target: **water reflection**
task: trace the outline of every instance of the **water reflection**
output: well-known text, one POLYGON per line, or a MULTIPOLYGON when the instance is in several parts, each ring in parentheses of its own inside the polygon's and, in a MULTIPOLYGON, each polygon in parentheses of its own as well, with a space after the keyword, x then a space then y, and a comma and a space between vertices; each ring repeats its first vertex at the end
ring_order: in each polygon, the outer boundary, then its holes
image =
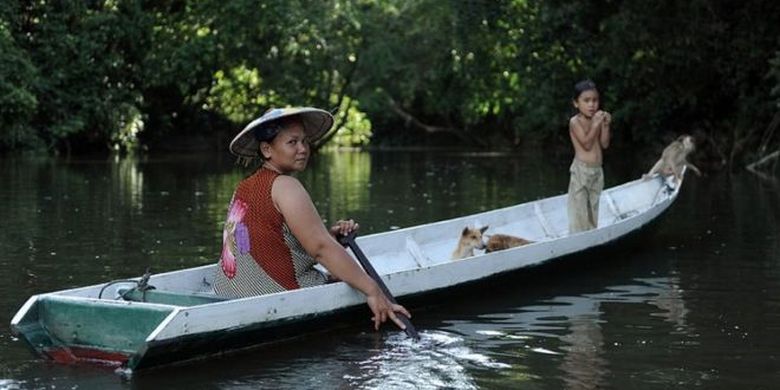
POLYGON ((536 376, 532 373, 545 372, 560 379, 562 388, 577 389, 603 388, 609 384, 607 379, 612 375, 610 359, 614 348, 620 348, 623 343, 645 344, 649 341, 634 333, 632 329, 650 328, 648 319, 658 317, 674 326, 667 334, 691 335, 694 331, 686 326, 686 309, 682 292, 678 287, 680 281, 673 277, 637 278, 630 284, 612 286, 599 293, 584 293, 572 296, 566 295, 539 300, 527 305, 514 307, 509 311, 491 312, 451 324, 448 328, 467 332, 464 337, 472 340, 476 337, 484 348, 496 351, 495 355, 487 354, 505 369, 480 379, 480 383, 494 383, 496 375, 512 377, 512 382, 525 381, 536 376), (630 320, 623 329, 615 330, 612 326, 604 328, 605 324, 620 323, 620 319, 615 317, 616 312, 623 312, 630 320), (548 368, 535 366, 537 361, 556 361, 557 374, 548 368), (514 354, 506 356, 506 350, 514 350, 514 354))
POLYGON ((310 168, 301 175, 301 180, 309 190, 317 208, 326 221, 351 217, 356 218, 359 213, 369 209, 372 183, 372 172, 371 155, 367 153, 331 153, 318 155, 310 168), (334 215, 340 213, 344 215, 334 215))
POLYGON ((598 294, 589 297, 588 302, 580 302, 576 299, 570 300, 572 307, 580 307, 585 310, 583 313, 571 314, 567 321, 569 333, 559 337, 565 345, 560 348, 564 351, 564 359, 560 366, 566 388, 573 389, 594 389, 604 387, 607 383, 605 379, 610 374, 607 361, 604 356, 604 335, 600 323, 607 322, 599 317, 603 314, 600 308, 602 304, 607 302, 636 303, 647 303, 662 310, 649 315, 658 315, 676 324, 676 332, 685 332, 684 325, 686 310, 677 282, 672 278, 637 279, 643 284, 613 288, 607 293, 598 294))
POLYGON ((597 319, 590 315, 580 315, 569 319, 569 333, 560 338, 565 345, 561 347, 564 352, 564 359, 559 368, 564 372, 563 379, 567 389, 595 389, 603 386, 605 376, 609 374, 607 362, 603 356, 603 334, 597 319))
POLYGON ((138 158, 132 157, 121 158, 120 156, 116 156, 113 160, 113 164, 111 164, 111 174, 107 182, 112 185, 117 185, 116 189, 109 192, 119 194, 123 197, 119 200, 123 205, 139 211, 143 210, 144 177, 142 172, 139 168, 138 158))
POLYGON ((541 161, 503 154, 493 155, 475 155, 466 153, 388 152, 370 153, 338 153, 317 155, 309 169, 300 175, 300 179, 309 190, 318 209, 325 219, 332 220, 348 216, 360 220, 363 233, 379 232, 468 214, 559 194, 565 191, 567 177, 549 174, 550 166, 543 166, 541 161), (511 182, 511 178, 524 177, 523 183, 511 182))

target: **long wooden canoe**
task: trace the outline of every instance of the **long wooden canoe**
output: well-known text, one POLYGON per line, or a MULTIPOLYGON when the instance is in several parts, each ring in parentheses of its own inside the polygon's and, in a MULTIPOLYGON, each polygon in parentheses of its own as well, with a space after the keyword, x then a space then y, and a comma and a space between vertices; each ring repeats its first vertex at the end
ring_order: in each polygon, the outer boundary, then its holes
MULTIPOLYGON (((310 288, 240 299, 225 299, 215 295, 210 287, 217 265, 209 265, 152 275, 147 282, 155 288, 143 291, 135 289, 140 278, 118 283, 108 283, 36 295, 29 298, 12 319, 11 325, 14 333, 24 339, 36 353, 58 362, 84 362, 114 365, 127 372, 191 360, 246 348, 298 334, 323 318, 361 307, 365 301, 363 295, 341 282, 310 288)), ((359 237, 356 241, 393 294, 398 297, 424 294, 486 279, 612 242, 638 230, 655 219, 675 201, 681 186, 658 177, 646 181, 636 180, 605 190, 600 199, 599 228, 569 235, 566 208, 566 194, 448 220, 359 237), (489 253, 478 252, 475 256, 456 261, 449 259, 464 226, 490 226, 489 232, 515 235, 535 241, 530 245, 489 253)))

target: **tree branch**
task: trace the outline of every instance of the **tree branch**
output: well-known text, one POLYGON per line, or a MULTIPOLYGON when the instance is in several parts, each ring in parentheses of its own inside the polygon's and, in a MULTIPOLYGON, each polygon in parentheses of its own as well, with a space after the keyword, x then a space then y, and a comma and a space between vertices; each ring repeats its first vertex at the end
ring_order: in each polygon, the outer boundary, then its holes
POLYGON ((483 147, 485 144, 479 140, 470 137, 462 130, 452 127, 445 127, 430 125, 424 123, 402 108, 392 96, 388 95, 388 101, 391 109, 405 121, 407 125, 411 124, 415 127, 420 129, 429 134, 438 133, 448 133, 453 134, 462 140, 471 143, 475 143, 483 147))
POLYGON ((752 163, 747 165, 746 168, 751 171, 754 171, 764 165, 770 161, 780 159, 780 150, 777 150, 752 163))
POLYGON ((770 142, 773 137, 775 132, 780 125, 780 111, 775 113, 773 120, 772 120, 762 136, 758 151, 760 155, 765 152, 768 147, 770 142))

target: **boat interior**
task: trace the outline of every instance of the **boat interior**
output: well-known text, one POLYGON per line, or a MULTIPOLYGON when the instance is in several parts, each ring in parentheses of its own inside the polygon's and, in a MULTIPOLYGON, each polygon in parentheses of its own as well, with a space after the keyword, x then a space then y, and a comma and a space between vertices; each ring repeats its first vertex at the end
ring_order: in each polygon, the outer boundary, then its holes
MULTIPOLYGON (((448 264, 454 261, 451 257, 464 226, 477 227, 489 226, 485 233, 487 237, 493 234, 505 234, 524 238, 533 242, 525 247, 569 236, 566 210, 566 194, 505 208, 423 225, 359 237, 356 241, 379 274, 387 274, 448 264)), ((115 300, 143 302, 177 306, 191 306, 219 302, 226 299, 215 296, 211 287, 216 266, 212 264, 194 268, 153 275, 149 279, 149 284, 155 288, 146 290, 134 288, 136 279, 113 285, 97 285, 59 292, 58 294, 115 300)), ((604 191, 600 199, 599 216, 599 229, 617 223, 640 214, 670 193, 668 184, 657 178, 649 181, 636 180, 604 191)), ((477 250, 474 257, 484 255, 483 251, 477 250)))
MULTIPOLYGON (((365 241, 359 241, 362 249, 372 261, 380 274, 391 273, 424 267, 431 267, 452 262, 452 253, 457 246, 462 229, 467 226, 475 228, 487 226, 485 237, 495 234, 511 235, 533 241, 530 245, 563 238, 569 236, 567 209, 567 198, 565 194, 505 208, 406 229, 365 237, 365 241)), ((663 180, 658 178, 646 181, 637 180, 603 191, 600 199, 598 227, 603 228, 637 216, 671 193, 670 188, 663 180)), ((483 251, 476 250, 475 256, 483 255, 483 251)), ((522 248, 512 248, 512 250, 522 250, 522 248)))

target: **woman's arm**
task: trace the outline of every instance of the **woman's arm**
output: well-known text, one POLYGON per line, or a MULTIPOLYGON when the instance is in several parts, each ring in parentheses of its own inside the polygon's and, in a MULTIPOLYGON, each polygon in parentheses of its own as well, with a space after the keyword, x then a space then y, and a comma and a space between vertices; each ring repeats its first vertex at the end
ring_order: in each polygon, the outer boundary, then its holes
POLYGON ((403 330, 404 326, 394 313, 399 312, 410 318, 409 312, 402 306, 392 304, 387 298, 373 279, 368 276, 329 232, 324 225, 307 192, 297 179, 282 175, 275 179, 272 189, 272 197, 276 206, 284 218, 287 225, 306 251, 318 262, 325 266, 331 274, 364 293, 374 316, 375 329, 389 317, 403 330))

